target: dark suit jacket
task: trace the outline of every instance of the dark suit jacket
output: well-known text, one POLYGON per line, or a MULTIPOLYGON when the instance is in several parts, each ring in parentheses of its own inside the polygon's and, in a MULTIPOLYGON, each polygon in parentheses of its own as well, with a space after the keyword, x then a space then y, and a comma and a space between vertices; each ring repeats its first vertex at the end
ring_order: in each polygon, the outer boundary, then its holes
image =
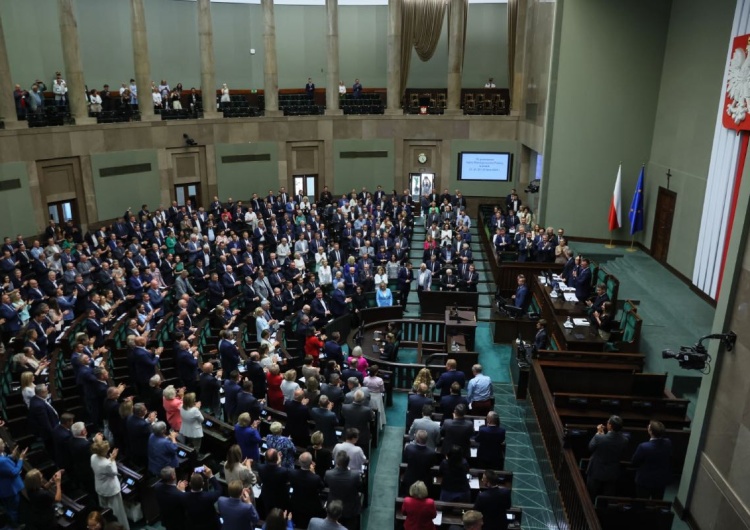
POLYGON ((371 436, 370 427, 370 423, 373 413, 370 408, 356 403, 352 403, 343 405, 341 414, 346 428, 357 428, 359 431, 359 436, 358 445, 365 447, 369 446, 371 436))
POLYGON ((199 385, 200 399, 202 403, 202 407, 210 409, 213 414, 218 414, 220 406, 220 392, 221 384, 220 380, 215 377, 211 374, 202 373, 199 377, 199 385))
POLYGON ((542 328, 536 334, 534 340, 534 348, 538 351, 543 349, 547 349, 548 345, 548 335, 546 329, 542 328))
POLYGON ((135 415, 131 415, 126 418, 125 428, 127 439, 127 444, 130 458, 138 465, 145 466, 147 462, 148 442, 151 432, 151 424, 144 418, 140 418, 135 415))
POLYGON ((267 513, 272 508, 288 509, 289 505, 289 495, 288 491, 289 475, 289 470, 278 465, 273 464, 261 464, 258 469, 258 472, 261 485, 261 493, 260 498, 267 513))
POLYGON ((408 394, 407 422, 406 427, 408 428, 415 419, 422 417, 422 409, 425 404, 433 405, 434 401, 430 396, 424 396, 417 394, 408 394))
POLYGON ((440 394, 441 398, 450 394, 450 388, 453 382, 458 382, 462 390, 465 386, 466 380, 465 375, 462 371, 454 370, 452 371, 447 371, 441 374, 435 384, 436 388, 440 389, 440 394))
POLYGON ((237 370, 241 360, 238 348, 233 344, 225 339, 221 344, 219 351, 221 365, 224 373, 228 376, 232 373, 230 372, 237 370))
POLYGON ((463 449, 467 458, 469 457, 470 451, 471 438, 474 432, 473 426, 473 422, 464 418, 465 419, 448 419, 444 420, 441 430, 441 435, 443 439, 441 450, 442 454, 447 454, 452 446, 456 445, 463 449))
POLYGON ((69 469, 70 463, 70 458, 69 441, 72 437, 71 431, 58 424, 52 432, 52 436, 54 445, 54 460, 58 468, 69 469))
POLYGON ((575 294, 579 301, 583 302, 589 298, 591 291, 592 274, 589 266, 585 269, 581 269, 577 276, 574 280, 575 294))
POLYGON ((219 517, 214 507, 214 505, 221 495, 221 489, 216 477, 212 476, 209 482, 212 489, 198 492, 186 491, 184 499, 184 505, 186 524, 185 528, 188 530, 219 530, 220 526, 219 517))
POLYGON ((407 469, 402 478, 403 491, 407 491, 412 484, 417 481, 422 481, 426 484, 431 484, 433 475, 431 469, 432 466, 437 464, 440 455, 425 445, 421 445, 414 443, 410 443, 405 445, 402 455, 402 462, 408 464, 407 469))
POLYGON ((310 417, 315 423, 315 429, 321 432, 324 436, 324 440, 323 445, 326 447, 332 447, 338 443, 335 426, 336 427, 338 423, 337 415, 332 410, 330 411, 325 408, 315 407, 310 410, 310 417))
POLYGON ((507 529, 508 523, 506 516, 506 512, 511 506, 511 491, 502 487, 493 487, 481 491, 477 497, 473 508, 483 514, 483 529, 492 530, 503 530, 507 529))
POLYGON ((638 468, 635 479, 636 485, 646 488, 662 488, 667 486, 672 480, 671 462, 672 450, 672 441, 666 438, 655 438, 643 443, 639 444, 631 460, 632 465, 638 468))
POLYGON ((187 386, 191 389, 194 389, 196 384, 198 372, 198 362, 197 360, 190 351, 179 349, 175 355, 175 363, 177 371, 177 374, 183 386, 187 386))
POLYGON ((348 312, 348 308, 345 299, 345 294, 339 290, 335 290, 332 295, 331 306, 330 310, 332 315, 336 317, 342 316, 348 312))
POLYGON ((618 478, 620 471, 620 462, 624 451, 628 444, 628 438, 621 432, 610 431, 605 434, 596 434, 589 443, 589 449, 592 454, 588 465, 587 474, 590 478, 600 481, 613 481, 618 478))
POLYGON ((185 502, 187 494, 177 489, 176 485, 159 482, 154 487, 157 502, 159 507, 161 519, 161 524, 168 530, 181 530, 185 528, 185 502))
POLYGON ((46 441, 52 440, 52 433, 54 429, 59 423, 59 419, 57 415, 50 405, 41 398, 34 396, 30 399, 28 414, 29 427, 32 433, 46 441))
POLYGON ((245 375, 253 384, 253 394, 257 399, 261 399, 265 397, 267 388, 267 381, 265 373, 260 363, 247 360, 246 365, 247 371, 245 375))
POLYGON ((361 504, 359 494, 362 488, 362 481, 360 472, 336 467, 326 472, 325 477, 325 482, 329 489, 328 502, 335 500, 340 500, 343 504, 343 511, 342 516, 345 518, 357 516, 361 510, 361 504))
POLYGON ((242 389, 239 384, 231 380, 227 379, 223 384, 225 401, 224 406, 225 416, 228 422, 232 422, 233 418, 236 418, 237 398, 242 389))
POLYGON ((241 413, 248 412, 254 421, 260 417, 261 407, 259 402, 252 394, 242 391, 237 394, 236 401, 235 415, 238 417, 241 413))
POLYGON ((294 510, 296 526, 307 526, 310 517, 324 517, 325 515, 320 496, 325 486, 324 482, 316 473, 300 469, 295 469, 290 471, 289 479, 293 492, 291 496, 291 504, 294 510), (301 521, 297 520, 298 516, 301 521))
POLYGON ((455 407, 459 404, 463 404, 467 407, 469 403, 465 396, 457 395, 449 395, 443 396, 440 400, 440 409, 446 419, 452 417, 455 407))
POLYGON ((295 444, 300 446, 305 447, 309 444, 310 431, 308 425, 308 421, 310 418, 310 412, 307 406, 299 402, 293 400, 284 402, 284 409, 287 415, 286 429, 287 433, 291 437, 295 444))
POLYGON ((94 476, 91 464, 91 441, 85 438, 71 437, 69 441, 70 464, 70 468, 66 470, 70 472, 79 484, 87 491, 94 491, 94 476))
POLYGON ((479 428, 474 440, 479 444, 477 451, 477 457, 485 468, 500 470, 503 469, 505 449, 506 429, 500 426, 494 426, 484 425, 479 428))

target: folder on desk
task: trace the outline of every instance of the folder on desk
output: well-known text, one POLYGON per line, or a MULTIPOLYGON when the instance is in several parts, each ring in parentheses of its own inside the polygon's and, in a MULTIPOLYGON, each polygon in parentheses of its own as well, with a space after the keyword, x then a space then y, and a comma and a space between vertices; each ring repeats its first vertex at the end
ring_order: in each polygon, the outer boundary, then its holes
POLYGON ((574 317, 573 322, 575 326, 589 326, 590 324, 589 320, 585 318, 575 318, 574 317))
POLYGON ((564 295, 565 300, 569 302, 578 302, 578 300, 575 294, 566 292, 564 295))

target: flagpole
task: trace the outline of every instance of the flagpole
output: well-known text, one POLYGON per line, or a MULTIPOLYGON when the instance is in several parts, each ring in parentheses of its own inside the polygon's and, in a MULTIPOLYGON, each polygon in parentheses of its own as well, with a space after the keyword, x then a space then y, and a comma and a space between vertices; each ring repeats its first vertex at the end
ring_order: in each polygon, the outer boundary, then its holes
POLYGON ((613 243, 613 231, 610 230, 610 239, 609 244, 605 245, 604 244, 605 248, 616 248, 615 244, 614 246, 613 243))
POLYGON ((627 249, 625 250, 628 252, 637 252, 638 248, 634 248, 634 235, 631 235, 631 246, 627 249))

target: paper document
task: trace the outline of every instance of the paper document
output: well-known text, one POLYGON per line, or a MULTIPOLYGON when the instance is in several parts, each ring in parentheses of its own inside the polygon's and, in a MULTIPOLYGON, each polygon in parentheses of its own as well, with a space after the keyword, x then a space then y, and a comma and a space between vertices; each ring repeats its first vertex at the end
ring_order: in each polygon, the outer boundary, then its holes
POLYGON ((478 453, 478 448, 474 447, 471 447, 470 450, 470 455, 472 458, 476 458, 478 453))
POLYGON ((569 302, 578 302, 578 300, 574 293, 565 292, 564 295, 565 300, 569 302))
POLYGON ((557 291, 554 290, 550 292, 550 297, 554 299, 558 298, 558 296, 557 291))
POLYGON ((472 477, 469 481, 470 488, 473 489, 480 489, 480 485, 478 477, 472 477))
POLYGON ((475 419, 474 422, 474 430, 479 430, 480 427, 484 425, 485 425, 485 420, 481 419, 475 419))
POLYGON ((441 511, 437 511, 436 517, 433 520, 433 524, 436 526, 440 526, 442 523, 442 513, 441 511))
POLYGON ((574 317, 573 322, 575 326, 589 326, 590 324, 589 320, 585 318, 575 318, 574 317))
POLYGON ((543 276, 538 276, 538 278, 539 282, 543 285, 546 285, 547 281, 545 277, 543 276))

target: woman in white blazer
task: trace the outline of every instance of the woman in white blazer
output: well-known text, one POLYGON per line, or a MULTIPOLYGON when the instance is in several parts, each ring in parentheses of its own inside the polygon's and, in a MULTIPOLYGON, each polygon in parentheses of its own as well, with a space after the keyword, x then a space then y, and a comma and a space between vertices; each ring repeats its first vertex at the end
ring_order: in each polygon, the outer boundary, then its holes
POLYGON ((117 447, 108 455, 110 448, 109 442, 101 440, 93 443, 91 447, 92 455, 90 459, 95 481, 95 489, 98 496, 100 506, 110 508, 117 521, 127 530, 129 530, 129 524, 121 494, 121 485, 119 480, 116 459, 118 452, 117 447))
POLYGON ((184 394, 182 406, 180 412, 182 420, 182 424, 179 432, 185 438, 186 442, 195 448, 196 452, 200 452, 200 450, 203 434, 202 424, 203 422, 203 416, 200 410, 201 403, 196 401, 196 397, 195 393, 184 394))

